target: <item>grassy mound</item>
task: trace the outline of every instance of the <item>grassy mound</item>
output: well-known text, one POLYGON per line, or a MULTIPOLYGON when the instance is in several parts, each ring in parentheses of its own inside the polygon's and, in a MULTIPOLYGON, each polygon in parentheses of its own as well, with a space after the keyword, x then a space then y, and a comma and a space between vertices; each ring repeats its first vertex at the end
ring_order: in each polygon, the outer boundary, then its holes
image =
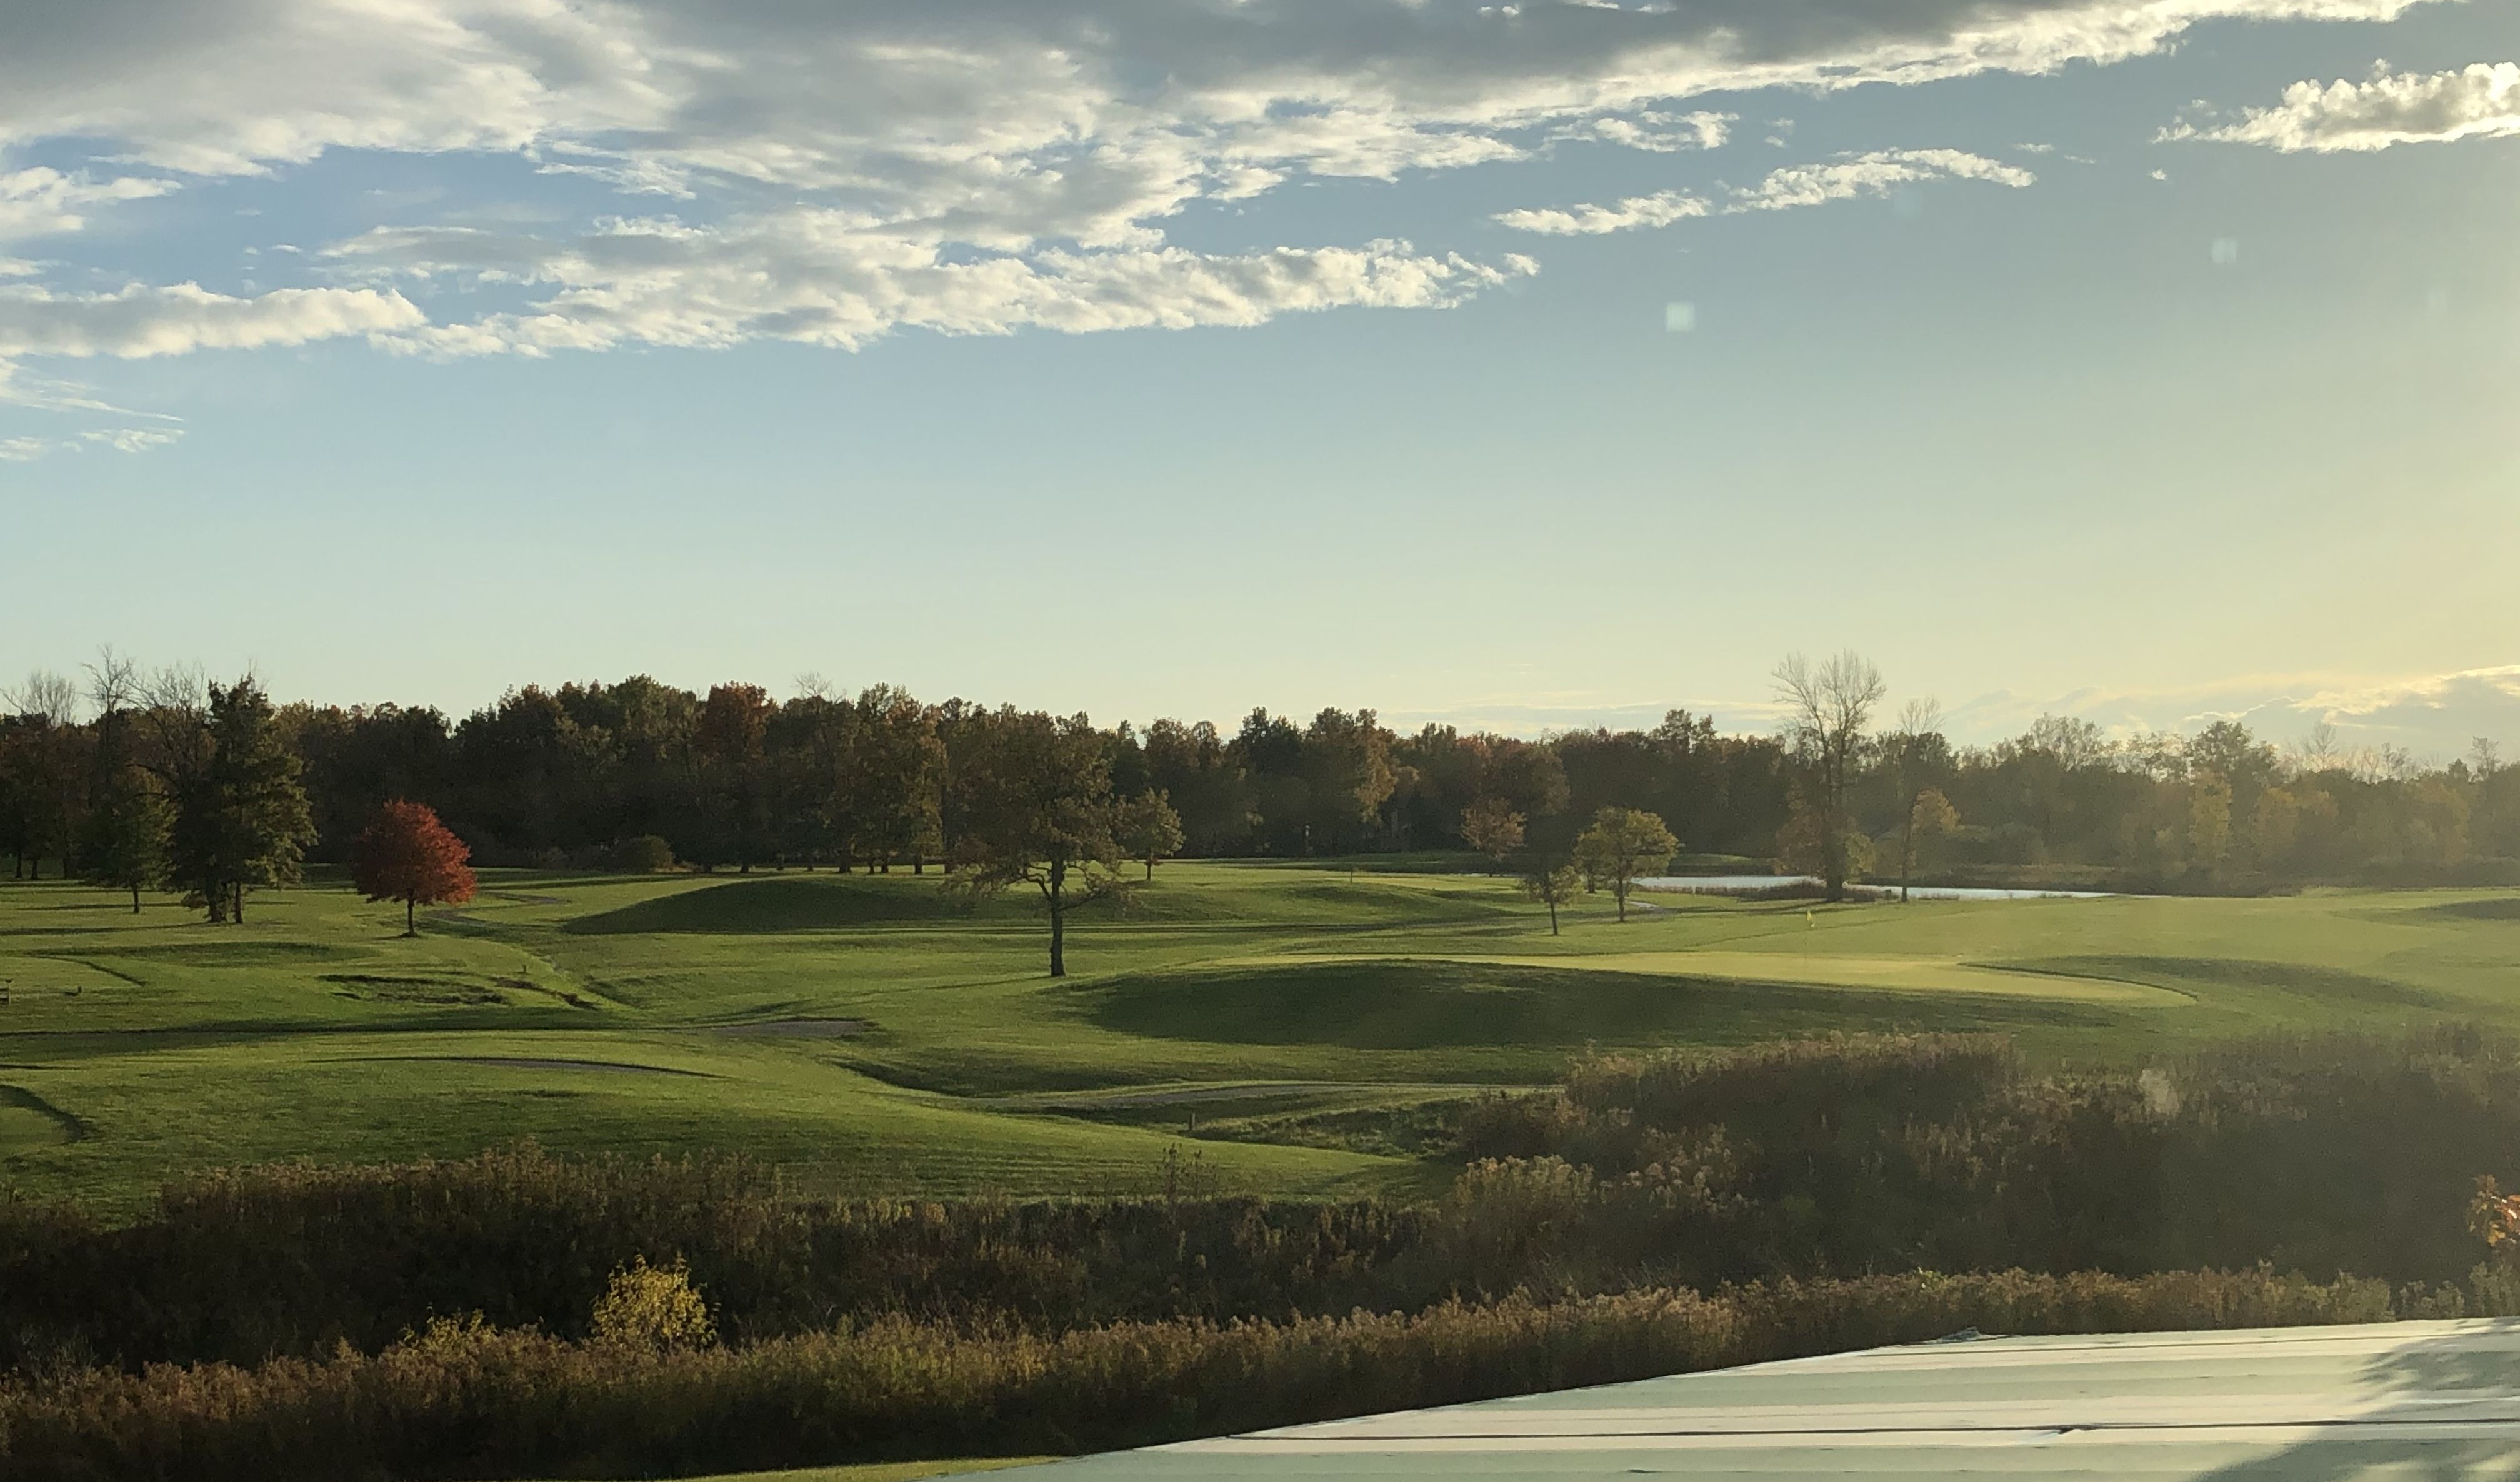
POLYGON ((901 921, 937 921, 965 914, 963 902, 943 891, 938 878, 918 876, 898 880, 881 876, 825 876, 743 878, 660 896, 572 920, 562 928, 573 934, 596 935, 657 933, 752 934, 837 929, 901 921))
POLYGON ((1988 1028, 2114 1023, 2107 1011, 2072 1003, 1892 992, 1865 993, 1526 964, 1417 959, 1358 959, 1131 975, 1090 989, 1093 1018, 1103 1027, 1153 1037, 1256 1045, 1334 1045, 1380 1051, 1508 1045, 1579 1048, 1594 1042, 1634 1043, 1672 1039, 1707 1043, 1739 1043, 1765 1035, 1781 1014, 1805 1014, 1840 1028, 1889 1030, 1919 1023, 1988 1028))
POLYGON ((2421 908, 2408 914, 2456 920, 2520 921, 2520 896, 2499 896, 2452 902, 2421 908))

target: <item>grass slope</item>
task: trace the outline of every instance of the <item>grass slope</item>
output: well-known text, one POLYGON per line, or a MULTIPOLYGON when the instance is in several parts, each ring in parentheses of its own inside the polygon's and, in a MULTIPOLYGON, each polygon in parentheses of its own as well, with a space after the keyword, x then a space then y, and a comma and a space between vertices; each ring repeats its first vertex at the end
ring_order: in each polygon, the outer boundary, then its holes
POLYGON ((2264 1031, 2383 1030, 2455 1017, 2520 1028, 2520 911, 2506 892, 2326 893, 2264 901, 2146 898, 1823 906, 1648 896, 1626 924, 1588 902, 1557 937, 1507 882, 1479 876, 1271 865, 1168 864, 1125 905, 1087 912, 1072 930, 1069 980, 1043 976, 1043 922, 1017 895, 965 907, 932 875, 614 877, 509 873, 407 941, 398 915, 329 883, 254 899, 243 927, 209 927, 177 908, 59 883, 0 882, 0 1185, 130 1202, 185 1168, 300 1156, 329 1160, 456 1155, 527 1135, 563 1151, 740 1149, 788 1166, 806 1187, 870 1193, 1107 1192, 1149 1190, 1196 1118, 1202 1173, 1226 1187, 1321 1193, 1426 1189, 1445 1176, 1368 1124, 1481 1086, 1546 1083, 1583 1050, 1743 1042, 1833 1030, 1975 1029, 2008 1032, 2049 1061, 2117 1061, 2264 1031))

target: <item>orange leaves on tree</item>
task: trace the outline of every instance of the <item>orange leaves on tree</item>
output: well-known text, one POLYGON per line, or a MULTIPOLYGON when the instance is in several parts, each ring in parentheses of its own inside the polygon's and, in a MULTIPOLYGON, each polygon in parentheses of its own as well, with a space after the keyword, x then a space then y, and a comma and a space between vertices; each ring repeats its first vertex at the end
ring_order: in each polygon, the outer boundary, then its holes
POLYGON ((2483 1176, 2476 1180, 2476 1193, 2471 1205, 2469 1227, 2497 1254, 2509 1259, 2520 1253, 2520 1193, 2504 1195, 2492 1176, 2483 1176))
POLYGON ((416 907, 421 904, 454 904, 472 898, 477 884, 469 864, 469 847, 440 822, 433 810, 423 804, 398 800, 386 803, 357 840, 354 850, 354 878, 358 889, 371 901, 400 901, 406 905, 406 934, 416 934, 416 907))

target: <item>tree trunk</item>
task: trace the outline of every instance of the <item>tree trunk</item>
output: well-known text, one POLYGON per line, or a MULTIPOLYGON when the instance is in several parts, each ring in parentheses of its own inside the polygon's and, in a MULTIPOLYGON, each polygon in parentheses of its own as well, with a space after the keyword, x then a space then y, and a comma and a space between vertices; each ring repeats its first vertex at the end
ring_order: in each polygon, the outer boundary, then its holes
POLYGON ((245 890, 244 882, 238 880, 233 887, 233 905, 231 915, 231 922, 235 924, 243 924, 245 920, 243 905, 245 890))
POLYGON ((1548 902, 1552 925, 1552 936, 1559 935, 1558 911, 1557 902, 1552 898, 1548 902))
POLYGON ((1900 898, 1903 904, 1909 903, 1911 878, 1912 874, 1913 852, 1913 828, 1916 800, 1912 798, 1903 830, 1900 898))
POLYGON ((1616 919, 1620 923, 1625 921, 1625 909, 1629 887, 1623 882, 1614 886, 1613 892, 1616 905, 1616 919))
POLYGON ((131 887, 132 903, 132 914, 137 915, 142 914, 141 886, 135 882, 131 887))
POLYGON ((1059 978, 1064 976, 1063 940, 1065 905, 1063 891, 1066 869, 1063 860, 1055 859, 1051 862, 1049 884, 1046 892, 1051 916, 1050 977, 1059 978))
POLYGON ((1146 869, 1145 877, 1147 881, 1150 882, 1155 861, 1150 854, 1146 861, 1146 869))
POLYGON ((416 937, 416 900, 406 897, 406 937, 416 937))

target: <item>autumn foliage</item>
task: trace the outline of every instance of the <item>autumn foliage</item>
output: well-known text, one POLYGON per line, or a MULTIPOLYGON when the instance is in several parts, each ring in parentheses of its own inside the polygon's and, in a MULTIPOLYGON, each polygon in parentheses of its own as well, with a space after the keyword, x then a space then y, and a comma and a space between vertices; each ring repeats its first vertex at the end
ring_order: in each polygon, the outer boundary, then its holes
POLYGON ((452 904, 472 899, 476 887, 468 846, 442 824, 433 810, 423 804, 398 799, 384 804, 354 844, 354 876, 357 888, 371 901, 400 901, 406 905, 406 935, 416 935, 416 907, 420 904, 452 904))

